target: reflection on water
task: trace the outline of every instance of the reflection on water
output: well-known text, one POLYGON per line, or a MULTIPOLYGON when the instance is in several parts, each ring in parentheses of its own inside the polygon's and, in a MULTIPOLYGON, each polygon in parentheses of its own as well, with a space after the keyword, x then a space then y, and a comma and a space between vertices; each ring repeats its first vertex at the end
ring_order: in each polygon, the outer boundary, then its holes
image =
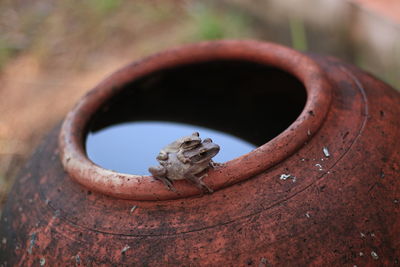
POLYGON ((91 121, 87 126, 90 132, 87 141, 87 150, 89 158, 99 165, 119 172, 135 174, 148 174, 147 170, 149 166, 158 164, 155 159, 160 149, 183 136, 187 136, 198 130, 202 139, 209 137, 222 148, 214 159, 217 162, 225 162, 247 153, 277 136, 293 123, 302 111, 306 102, 307 96, 304 86, 297 78, 284 71, 265 65, 252 62, 236 60, 212 60, 205 62, 181 65, 171 68, 164 68, 122 85, 118 92, 107 100, 96 112, 91 121), (166 121, 176 121, 184 124, 166 123, 166 121))
POLYGON ((173 141, 183 136, 189 135, 198 130, 202 139, 209 137, 217 144, 221 147, 220 152, 212 159, 216 162, 225 162, 249 152, 255 148, 254 145, 228 134, 210 129, 186 124, 166 122, 132 122, 113 125, 96 132, 89 132, 86 142, 86 150, 89 158, 95 163, 101 167, 119 172, 132 174, 147 175, 149 174, 147 170, 149 166, 157 165, 156 157, 162 148, 173 141))

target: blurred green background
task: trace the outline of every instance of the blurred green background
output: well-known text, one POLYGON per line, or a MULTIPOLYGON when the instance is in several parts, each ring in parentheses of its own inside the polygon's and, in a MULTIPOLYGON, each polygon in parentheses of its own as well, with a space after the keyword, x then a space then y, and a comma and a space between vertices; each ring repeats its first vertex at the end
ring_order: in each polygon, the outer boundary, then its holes
POLYGON ((128 63, 161 50, 175 46, 204 40, 225 39, 255 39, 279 43, 300 50, 335 56, 357 65, 384 80, 396 88, 400 88, 400 20, 373 7, 349 0, 289 0, 285 1, 271 0, 221 0, 217 1, 139 0, 134 1, 114 0, 64 0, 54 1, 2 0, 0 7, 0 208, 16 174, 44 134, 59 121, 80 97, 108 74, 128 63))

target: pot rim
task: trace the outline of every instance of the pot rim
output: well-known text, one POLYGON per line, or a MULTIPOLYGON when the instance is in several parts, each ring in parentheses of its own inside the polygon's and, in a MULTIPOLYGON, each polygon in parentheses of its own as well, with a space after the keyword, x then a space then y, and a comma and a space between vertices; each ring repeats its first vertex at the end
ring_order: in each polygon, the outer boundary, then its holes
POLYGON ((208 186, 216 190, 244 181, 259 173, 265 171, 283 160, 298 150, 320 127, 329 109, 332 89, 331 85, 318 65, 309 57, 299 52, 283 46, 271 43, 249 40, 225 40, 192 44, 165 51, 128 65, 109 76, 83 97, 67 115, 60 130, 59 141, 60 157, 65 171, 75 180, 89 189, 111 196, 119 198, 137 200, 167 200, 197 195, 201 192, 194 186, 183 181, 174 182, 177 192, 167 190, 164 184, 149 176, 120 173, 102 168, 91 161, 87 156, 84 143, 88 124, 98 109, 111 97, 119 93, 124 89, 124 85, 151 73, 162 69, 214 60, 242 60, 271 66, 282 70, 296 77, 304 86, 307 92, 307 100, 303 110, 294 122, 285 130, 271 140, 250 152, 227 162, 217 168, 210 170, 204 181, 208 186))

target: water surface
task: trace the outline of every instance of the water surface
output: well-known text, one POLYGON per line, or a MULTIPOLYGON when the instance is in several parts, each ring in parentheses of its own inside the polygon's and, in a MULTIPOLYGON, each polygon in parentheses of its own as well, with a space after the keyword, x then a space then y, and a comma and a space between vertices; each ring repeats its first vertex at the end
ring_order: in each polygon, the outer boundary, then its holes
POLYGON ((247 153, 254 149, 255 145, 229 134, 203 127, 180 123, 143 121, 145 122, 135 122, 123 123, 110 126, 95 132, 90 132, 87 138, 86 145, 86 150, 89 158, 95 163, 101 167, 123 173, 145 175, 149 175, 148 166, 158 165, 156 158, 160 149, 178 138, 189 135, 196 131, 199 132, 202 139, 209 137, 221 148, 219 153, 213 158, 215 162, 225 162, 247 153))

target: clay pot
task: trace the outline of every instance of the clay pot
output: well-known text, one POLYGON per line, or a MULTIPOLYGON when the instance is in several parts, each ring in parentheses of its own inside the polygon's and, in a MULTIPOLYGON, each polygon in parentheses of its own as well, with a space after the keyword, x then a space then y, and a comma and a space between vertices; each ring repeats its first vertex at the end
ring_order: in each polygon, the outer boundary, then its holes
POLYGON ((315 265, 342 266, 392 266, 398 264, 400 257, 400 96, 395 90, 360 70, 333 58, 306 55, 278 45, 251 41, 220 41, 191 45, 161 53, 123 68, 106 79, 84 97, 68 115, 63 124, 52 131, 21 173, 8 199, 1 221, 1 264, 5 266, 58 265, 113 266, 298 266, 315 265), (147 176, 129 175, 106 170, 90 161, 86 156, 84 142, 88 130, 95 120, 98 128, 120 121, 142 119, 175 120, 207 126, 235 134, 260 146, 255 150, 209 171, 204 182, 214 189, 215 193, 202 195, 197 188, 184 181, 175 182, 178 193, 166 190, 162 183, 147 176), (126 112, 127 107, 135 112, 126 112))

